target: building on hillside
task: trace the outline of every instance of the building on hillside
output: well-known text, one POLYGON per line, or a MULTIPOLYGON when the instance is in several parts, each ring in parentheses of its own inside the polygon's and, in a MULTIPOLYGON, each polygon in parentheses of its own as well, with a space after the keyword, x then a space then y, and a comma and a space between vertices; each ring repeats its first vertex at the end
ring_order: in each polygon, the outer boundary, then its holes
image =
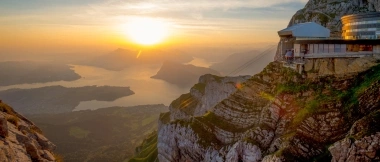
POLYGON ((359 57, 372 56, 375 54, 380 54, 380 12, 375 12, 373 13, 350 15, 342 17, 342 38, 330 38, 330 31, 326 28, 315 23, 304 23, 295 25, 282 30, 278 32, 281 39, 280 44, 280 52, 283 57, 284 66, 292 68, 302 73, 305 59, 320 58, 330 58, 359 57))
POLYGON ((345 39, 380 39, 380 12, 375 12, 371 13, 361 14, 352 15, 348 15, 341 18, 342 24, 343 24, 342 31, 342 37, 345 39))

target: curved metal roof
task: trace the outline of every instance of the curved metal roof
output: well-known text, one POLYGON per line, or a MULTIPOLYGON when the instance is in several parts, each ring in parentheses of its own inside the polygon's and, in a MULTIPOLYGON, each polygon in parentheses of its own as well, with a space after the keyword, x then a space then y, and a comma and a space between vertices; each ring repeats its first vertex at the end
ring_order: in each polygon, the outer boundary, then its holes
POLYGON ((330 30, 314 22, 308 22, 306 23, 302 23, 291 26, 282 30, 278 31, 279 36, 283 36, 302 37, 312 37, 325 38, 330 37, 330 30))

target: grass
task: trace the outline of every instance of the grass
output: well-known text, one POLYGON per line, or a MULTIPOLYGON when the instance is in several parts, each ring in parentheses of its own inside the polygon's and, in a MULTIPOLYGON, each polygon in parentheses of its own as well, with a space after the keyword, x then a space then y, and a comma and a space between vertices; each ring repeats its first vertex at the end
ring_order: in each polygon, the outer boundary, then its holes
POLYGON ((11 115, 7 117, 7 121, 11 123, 17 127, 18 127, 19 123, 17 122, 19 122, 19 118, 16 117, 12 115, 11 115))
POLYGON ((157 116, 156 115, 151 115, 147 117, 146 117, 141 121, 141 125, 144 126, 145 126, 152 123, 152 122, 156 122, 157 117, 156 119, 157 116))
POLYGON ((195 108, 198 103, 198 100, 193 97, 190 93, 189 93, 181 95, 181 96, 177 99, 172 102, 171 105, 174 108, 179 109, 189 115, 192 115, 194 112, 195 108))
POLYGON ((55 157, 55 162, 63 162, 64 161, 62 155, 55 153, 53 153, 54 159, 55 157))
POLYGON ((197 90, 203 94, 205 94, 205 90, 206 84, 202 83, 198 83, 194 85, 193 88, 197 90))
POLYGON ((284 93, 288 93, 293 94, 301 92, 304 92, 311 89, 312 87, 312 83, 309 82, 305 83, 301 83, 287 82, 289 83, 281 84, 277 85, 275 90, 277 94, 284 93))
POLYGON ((213 77, 218 83, 222 83, 223 77, 218 76, 214 75, 212 75, 213 77))
POLYGON ((205 122, 203 123, 210 123, 224 130, 237 133, 238 132, 243 132, 247 130, 245 129, 239 128, 235 125, 232 124, 228 121, 227 121, 223 118, 216 115, 215 113, 211 112, 207 112, 204 116, 197 118, 198 120, 203 121, 205 122))
POLYGON ((38 127, 33 125, 33 126, 30 127, 30 131, 34 133, 36 133, 43 134, 42 130, 38 128, 38 127))
POLYGON ((4 112, 11 115, 15 115, 15 114, 12 108, 9 106, 3 103, 0 103, 0 111, 4 112))
POLYGON ((75 127, 70 127, 69 131, 69 135, 78 139, 83 139, 87 137, 89 135, 90 131, 85 130, 79 127, 73 126, 75 127))
POLYGON ((141 146, 138 147, 136 151, 138 153, 133 158, 128 161, 130 162, 153 162, 159 160, 157 159, 158 153, 157 145, 158 141, 158 136, 157 132, 153 132, 142 142, 141 146))
POLYGON ((166 112, 168 113, 161 113, 159 119, 163 124, 167 124, 170 123, 170 112, 166 112))

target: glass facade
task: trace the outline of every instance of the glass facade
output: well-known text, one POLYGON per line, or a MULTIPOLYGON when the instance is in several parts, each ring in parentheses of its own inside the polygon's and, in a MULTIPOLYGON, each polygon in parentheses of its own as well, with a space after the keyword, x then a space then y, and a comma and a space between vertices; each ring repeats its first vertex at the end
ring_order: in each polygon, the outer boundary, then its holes
POLYGON ((356 52, 372 52, 374 46, 372 45, 351 44, 350 44, 296 44, 295 43, 294 50, 298 52, 298 51, 304 54, 327 54, 331 53, 332 54, 337 53, 356 52))
POLYGON ((358 39, 380 39, 380 12, 373 12, 369 13, 361 14, 350 15, 342 17, 342 25, 343 23, 342 31, 342 35, 343 39, 349 39, 347 40, 358 39))

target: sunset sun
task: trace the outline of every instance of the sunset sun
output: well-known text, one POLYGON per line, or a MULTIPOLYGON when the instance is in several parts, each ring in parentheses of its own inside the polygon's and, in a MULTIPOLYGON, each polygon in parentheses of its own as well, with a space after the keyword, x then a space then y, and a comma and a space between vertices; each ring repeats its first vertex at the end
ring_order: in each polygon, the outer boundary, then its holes
POLYGON ((125 31, 127 35, 130 39, 136 43, 144 45, 152 45, 162 42, 168 34, 168 26, 164 22, 157 20, 146 18, 142 19, 137 19, 132 21, 128 23, 125 29, 127 31, 125 31))

